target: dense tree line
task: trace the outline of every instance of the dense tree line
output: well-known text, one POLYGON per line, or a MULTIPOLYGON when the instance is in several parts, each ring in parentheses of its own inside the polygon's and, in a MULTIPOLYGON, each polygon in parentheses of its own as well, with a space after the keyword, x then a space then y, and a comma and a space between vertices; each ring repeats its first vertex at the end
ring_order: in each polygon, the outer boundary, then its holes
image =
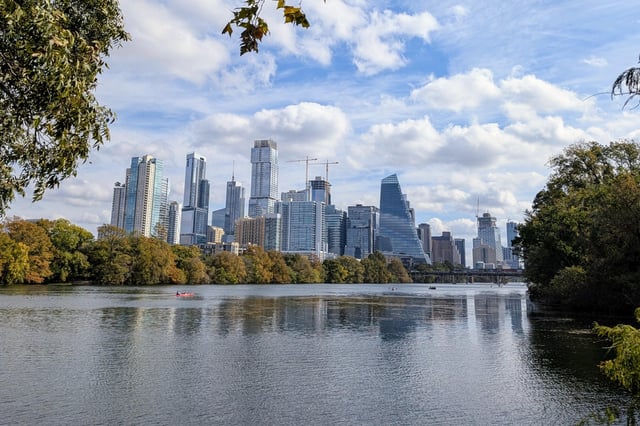
POLYGON ((257 246, 251 246, 240 256, 227 252, 204 256, 196 246, 170 245, 158 239, 135 235, 129 235, 120 229, 109 225, 102 226, 99 231, 101 238, 95 241, 91 233, 63 219, 53 221, 44 219, 37 221, 14 220, 5 222, 3 232, 0 232, 0 284, 20 284, 67 283, 80 281, 103 285, 206 284, 234 284, 247 283, 254 284, 315 283, 395 283, 412 282, 407 271, 398 259, 387 260, 381 253, 375 253, 361 261, 352 257, 344 256, 320 262, 299 254, 285 254, 275 251, 266 251, 257 246))
POLYGON ((640 147, 633 141, 618 141, 605 146, 595 142, 581 143, 570 146, 550 161, 552 172, 545 188, 538 193, 519 230, 520 236, 517 242, 525 261, 525 275, 529 282, 530 295, 532 299, 581 310, 604 310, 620 313, 631 313, 640 303, 640 147))

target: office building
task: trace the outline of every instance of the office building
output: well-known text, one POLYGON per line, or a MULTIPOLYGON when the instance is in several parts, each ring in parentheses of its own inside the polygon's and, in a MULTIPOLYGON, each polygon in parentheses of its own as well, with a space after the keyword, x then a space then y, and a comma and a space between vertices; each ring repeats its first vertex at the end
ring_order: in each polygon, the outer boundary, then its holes
POLYGON ((327 251, 326 226, 324 204, 311 201, 305 201, 301 202, 289 202, 279 203, 278 209, 281 214, 281 250, 285 252, 302 252, 315 254, 320 258, 324 258, 324 255, 327 251))
POLYGON ((256 140, 251 151, 251 162, 252 166, 250 195, 248 209, 248 213, 249 217, 256 217, 275 212, 275 204, 277 200, 278 188, 278 159, 277 142, 270 140, 256 140))
POLYGON ((430 257, 433 261, 431 243, 431 231, 429 223, 422 223, 418 225, 418 236, 422 244, 423 249, 424 253, 430 257))
POLYGON ((116 182, 114 187, 113 194, 111 216, 111 220, 110 225, 123 229, 125 228, 125 216, 126 194, 126 185, 119 182, 116 182))
POLYGON ((460 265, 464 268, 466 268, 466 246, 465 241, 464 239, 456 238, 454 241, 455 245, 458 250, 458 251, 460 258, 460 265))
POLYGON ((169 205, 168 222, 168 231, 167 242, 170 244, 179 244, 180 240, 180 233, 181 217, 182 205, 176 201, 172 201, 169 205))
POLYGON ((216 210, 214 210, 211 215, 211 225, 214 226, 219 227, 224 229, 226 216, 226 207, 216 210))
POLYGON ((494 261, 488 263, 501 264, 504 258, 499 229, 496 224, 496 218, 492 216, 487 212, 477 218, 478 228, 477 242, 474 238, 474 255, 473 262, 486 261, 481 258, 495 259, 494 261), (477 252, 480 257, 480 253, 483 253, 480 258, 475 257, 477 252), (475 249, 482 247, 482 251, 478 251, 475 249), (487 250, 492 251, 492 253, 487 253, 487 250))
POLYGON ((344 254, 359 259, 364 259, 375 251, 375 242, 378 235, 379 227, 379 209, 374 206, 366 206, 359 204, 347 207, 346 242, 344 254))
POLYGON ((224 225, 224 230, 226 237, 233 236, 235 233, 235 224, 237 220, 245 217, 245 190, 241 183, 236 181, 233 175, 231 181, 227 181, 226 192, 225 214, 224 225))
POLYGON ((439 263, 441 264, 448 263, 452 265, 461 265, 460 254, 451 233, 444 231, 441 236, 432 237, 432 256, 431 258, 434 263, 439 263))
POLYGON ((309 181, 310 195, 310 201, 322 202, 326 205, 331 205, 330 183, 320 176, 316 176, 314 180, 309 181))
POLYGON ((325 216, 327 239, 327 251, 338 256, 344 255, 346 240, 346 230, 347 214, 345 211, 338 209, 332 205, 325 205, 325 216))
POLYGON ((209 183, 206 177, 206 158, 196 153, 189 153, 186 158, 185 178, 184 189, 184 200, 182 209, 182 213, 180 235, 180 244, 185 245, 194 245, 207 242, 207 232, 209 209, 209 183))
POLYGON ((415 229, 414 218, 407 199, 401 190, 397 175, 393 174, 381 180, 380 199, 380 230, 377 249, 387 256, 400 257, 407 266, 423 263, 431 263, 430 259, 424 252, 421 242, 415 229))
POLYGON ((132 157, 131 165, 127 172, 124 226, 125 231, 149 237, 156 237, 165 240, 168 227, 168 180, 163 177, 163 162, 149 155, 141 157, 132 157))

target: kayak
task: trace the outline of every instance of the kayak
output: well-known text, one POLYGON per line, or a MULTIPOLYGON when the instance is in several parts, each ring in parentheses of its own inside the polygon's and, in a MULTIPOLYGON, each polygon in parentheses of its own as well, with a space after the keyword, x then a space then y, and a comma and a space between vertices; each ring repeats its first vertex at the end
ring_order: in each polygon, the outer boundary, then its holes
POLYGON ((176 297, 190 297, 194 296, 194 293, 192 292, 177 292, 176 295, 176 297))

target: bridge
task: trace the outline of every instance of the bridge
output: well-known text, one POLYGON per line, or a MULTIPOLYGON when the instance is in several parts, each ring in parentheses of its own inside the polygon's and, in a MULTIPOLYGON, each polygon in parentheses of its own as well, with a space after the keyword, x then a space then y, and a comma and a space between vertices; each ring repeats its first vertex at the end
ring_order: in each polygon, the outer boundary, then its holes
POLYGON ((477 270, 467 269, 469 270, 439 271, 412 271, 410 275, 414 283, 430 283, 435 282, 452 283, 469 282, 467 283, 480 282, 503 283, 511 281, 523 281, 523 270, 507 269, 477 270))

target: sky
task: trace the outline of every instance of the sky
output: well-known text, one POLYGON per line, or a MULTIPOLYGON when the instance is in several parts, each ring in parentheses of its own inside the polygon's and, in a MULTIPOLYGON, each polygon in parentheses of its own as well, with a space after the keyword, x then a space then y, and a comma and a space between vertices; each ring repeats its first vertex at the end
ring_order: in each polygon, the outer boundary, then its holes
POLYGON ((316 158, 309 167, 309 177, 325 176, 327 163, 332 192, 332 202, 340 209, 354 204, 379 205, 380 180, 394 172, 416 215, 416 223, 430 223, 434 237, 446 230, 470 243, 477 234, 476 215, 487 212, 496 217, 504 239, 506 220, 521 222, 536 193, 543 189, 549 175, 548 160, 575 142, 638 139, 640 110, 623 106, 625 98, 610 98, 611 84, 621 71, 636 65, 640 48, 640 9, 630 1, 465 0, 457 1, 429 1, 305 0, 301 4, 312 26, 307 30, 284 24, 272 0, 267 0, 262 13, 272 30, 260 46, 260 52, 240 56, 238 31, 231 38, 220 33, 241 0, 122 0, 121 5, 126 27, 132 39, 107 57, 109 68, 98 78, 97 99, 116 113, 118 119, 111 127, 111 141, 92 153, 75 178, 64 180, 58 189, 48 191, 43 200, 32 204, 30 197, 16 199, 6 215, 27 218, 65 218, 95 234, 100 225, 109 223, 114 183, 124 181, 131 157, 149 154, 163 161, 170 184, 170 199, 182 202, 186 156, 193 151, 207 157, 207 176, 211 185, 210 211, 224 207, 226 182, 233 176, 246 187, 248 201, 251 174, 250 151, 255 139, 274 139, 278 144, 280 169, 279 192, 305 188, 305 158, 316 158))

